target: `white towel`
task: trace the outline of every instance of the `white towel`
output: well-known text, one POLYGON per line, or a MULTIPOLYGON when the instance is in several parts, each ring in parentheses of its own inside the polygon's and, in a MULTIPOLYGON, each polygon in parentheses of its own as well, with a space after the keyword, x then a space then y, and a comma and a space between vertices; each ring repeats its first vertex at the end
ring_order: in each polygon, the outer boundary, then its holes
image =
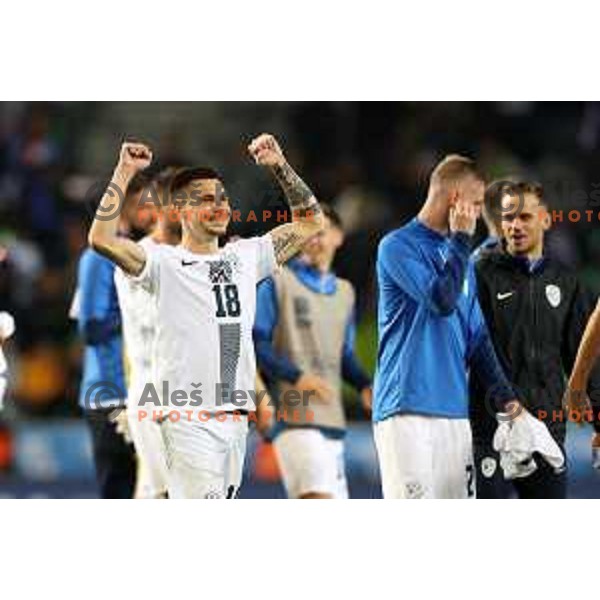
POLYGON ((493 440, 494 449, 500 453, 500 463, 506 479, 514 479, 528 477, 539 467, 532 455, 537 452, 557 473, 564 469, 565 459, 563 452, 549 432, 545 424, 524 409, 519 416, 509 420, 508 415, 502 413, 498 415, 499 424, 493 440))

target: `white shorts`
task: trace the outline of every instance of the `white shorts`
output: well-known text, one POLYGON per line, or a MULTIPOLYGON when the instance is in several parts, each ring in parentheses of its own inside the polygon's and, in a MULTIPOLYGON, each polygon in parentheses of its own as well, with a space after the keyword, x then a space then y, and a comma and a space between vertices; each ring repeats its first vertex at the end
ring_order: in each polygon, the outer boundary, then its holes
POLYGON ((142 419, 138 418, 138 413, 135 406, 130 406, 127 410, 128 424, 138 459, 138 470, 136 486, 136 498, 150 499, 163 497, 167 490, 167 474, 165 454, 161 430, 161 425, 147 416, 142 419))
POLYGON ((291 428, 284 431, 275 438, 274 445, 283 480, 289 498, 299 498, 309 493, 327 494, 337 499, 348 499, 348 491, 344 463, 344 449, 342 440, 327 438, 320 430, 313 428, 291 428))
POLYGON ((475 498, 475 488, 471 430, 467 419, 450 419, 412 415, 398 415, 374 424, 374 435, 382 479, 383 495, 385 499, 410 498, 475 498))
POLYGON ((213 417, 205 422, 183 419, 173 422, 167 418, 160 426, 166 455, 168 491, 170 499, 216 499, 235 498, 241 484, 244 462, 248 429, 248 420, 246 416, 228 415, 224 421, 219 421, 213 417))

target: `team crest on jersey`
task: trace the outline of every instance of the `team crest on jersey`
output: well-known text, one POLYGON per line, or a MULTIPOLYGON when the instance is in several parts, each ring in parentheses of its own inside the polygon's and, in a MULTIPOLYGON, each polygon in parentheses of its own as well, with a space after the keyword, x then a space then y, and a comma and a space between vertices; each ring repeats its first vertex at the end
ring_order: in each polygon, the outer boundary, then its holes
POLYGON ((497 461, 492 457, 484 457, 481 462, 481 472, 483 476, 487 478, 491 478, 495 473, 497 469, 497 461))
POLYGON ((546 286, 545 290, 548 301, 553 308, 557 308, 561 302, 561 289, 555 285, 551 284, 546 286))
POLYGON ((209 262, 209 278, 212 283, 231 283, 233 275, 233 271, 231 263, 227 260, 219 260, 215 261, 209 262))

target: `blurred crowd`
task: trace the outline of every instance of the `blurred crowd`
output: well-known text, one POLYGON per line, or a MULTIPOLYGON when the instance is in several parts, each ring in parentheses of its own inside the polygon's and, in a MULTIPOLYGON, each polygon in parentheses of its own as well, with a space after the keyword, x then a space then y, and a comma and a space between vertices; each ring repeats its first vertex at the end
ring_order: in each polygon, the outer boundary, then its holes
MULTIPOLYGON (((7 346, 12 381, 7 410, 8 418, 76 415, 81 353, 75 327, 68 317, 78 258, 85 244, 93 198, 87 194, 92 184, 108 180, 122 139, 126 136, 148 141, 162 164, 214 166, 221 171, 235 204, 243 210, 284 204, 275 185, 248 160, 244 146, 254 134, 267 130, 279 137, 290 161, 322 200, 335 204, 345 224, 348 239, 336 265, 339 275, 352 281, 358 293, 359 353, 370 368, 375 364, 375 289, 373 267, 377 243, 382 233, 411 219, 424 198, 429 170, 442 155, 456 152, 475 157, 490 180, 515 175, 543 182, 552 208, 562 217, 550 235, 549 251, 580 272, 587 284, 600 292, 600 271, 594 261, 600 240, 597 230, 600 223, 600 144, 600 103, 402 103, 315 102, 311 103, 122 103, 0 103, 0 309, 13 313, 18 331, 7 346), (577 222, 570 222, 567 212, 572 209, 591 212, 577 222)), ((244 223, 236 225, 234 233, 249 235, 270 228, 269 223, 244 223)))

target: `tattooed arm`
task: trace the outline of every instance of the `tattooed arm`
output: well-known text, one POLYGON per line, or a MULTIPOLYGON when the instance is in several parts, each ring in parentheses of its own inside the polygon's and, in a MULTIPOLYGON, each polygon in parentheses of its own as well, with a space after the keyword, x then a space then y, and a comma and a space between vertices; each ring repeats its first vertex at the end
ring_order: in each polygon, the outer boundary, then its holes
POLYGON ((268 166, 281 186, 287 198, 292 214, 292 223, 285 224, 274 228, 271 232, 276 257, 279 264, 283 264, 299 252, 309 239, 323 230, 324 220, 321 208, 313 193, 288 163, 280 147, 274 137, 265 133, 256 138, 249 146, 249 151, 258 165, 268 166))

